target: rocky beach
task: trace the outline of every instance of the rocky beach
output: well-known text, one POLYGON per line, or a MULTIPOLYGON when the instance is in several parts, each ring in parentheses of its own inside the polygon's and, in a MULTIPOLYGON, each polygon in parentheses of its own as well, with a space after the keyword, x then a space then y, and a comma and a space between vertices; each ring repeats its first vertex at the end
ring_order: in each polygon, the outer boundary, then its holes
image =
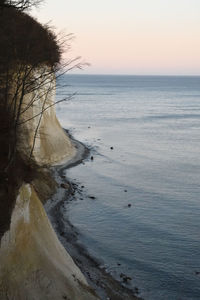
POLYGON ((73 136, 68 133, 77 152, 75 157, 67 162, 62 161, 52 169, 54 178, 58 184, 58 188, 57 191, 51 199, 49 199, 45 205, 45 209, 58 236, 60 241, 83 273, 91 287, 95 290, 100 299, 105 300, 109 299, 112 300, 136 300, 143 299, 136 295, 139 293, 137 286, 133 291, 129 286, 129 280, 133 280, 125 274, 121 273, 121 282, 117 280, 111 275, 97 258, 91 256, 88 252, 86 248, 79 243, 79 234, 77 230, 69 220, 63 220, 63 216, 64 204, 71 201, 75 201, 75 192, 81 194, 81 192, 84 187, 75 183, 68 181, 67 177, 64 175, 67 169, 74 167, 79 164, 84 162, 84 160, 91 160, 90 150, 83 144, 73 138, 73 136))

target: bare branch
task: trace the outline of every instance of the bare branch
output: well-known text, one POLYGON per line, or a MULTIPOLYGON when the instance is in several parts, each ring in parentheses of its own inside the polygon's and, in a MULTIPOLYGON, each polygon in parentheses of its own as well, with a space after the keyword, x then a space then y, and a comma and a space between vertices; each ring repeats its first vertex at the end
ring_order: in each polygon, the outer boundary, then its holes
POLYGON ((43 133, 40 128, 43 115, 46 110, 59 103, 70 100, 75 94, 70 94, 54 103, 51 102, 51 97, 55 92, 55 85, 63 75, 74 69, 81 69, 89 64, 82 61, 80 57, 62 59, 62 54, 69 52, 74 35, 61 33, 57 35, 50 24, 42 25, 25 13, 23 11, 31 8, 41 3, 43 0, 0 0, 0 11, 1 15, 0 22, 0 35, 1 39, 0 58, 0 137, 2 134, 1 144, 5 142, 5 150, 0 150, 5 152, 7 156, 5 170, 7 171, 15 159, 16 150, 20 144, 21 133, 32 125, 30 122, 35 119, 33 129, 33 144, 31 145, 30 158, 32 158, 38 132, 43 133), (23 127, 27 122, 28 124, 23 127))
POLYGON ((28 119, 21 122, 17 124, 19 126, 28 122, 32 120, 38 116, 39 116, 45 112, 47 110, 53 106, 54 106, 59 103, 68 101, 72 99, 72 97, 76 95, 76 93, 75 93, 70 96, 68 96, 68 97, 61 100, 59 100, 46 107, 39 113, 28 119))
POLYGON ((43 1, 44 0, 0 0, 0 7, 13 7, 18 10, 23 11, 28 10, 34 7, 38 7, 43 1))

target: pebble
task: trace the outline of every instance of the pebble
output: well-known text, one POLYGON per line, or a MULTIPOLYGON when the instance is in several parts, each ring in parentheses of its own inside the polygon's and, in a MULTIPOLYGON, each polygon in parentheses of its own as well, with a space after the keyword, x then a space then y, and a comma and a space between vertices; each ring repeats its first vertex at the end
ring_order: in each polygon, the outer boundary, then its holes
POLYGON ((138 294, 139 292, 139 290, 136 286, 135 288, 135 293, 138 294))
POLYGON ((69 189, 69 184, 65 183, 61 183, 60 186, 65 189, 69 189))
POLYGON ((120 275, 120 279, 121 277, 123 281, 125 283, 127 283, 127 282, 132 280, 132 278, 123 273, 121 273, 120 275))

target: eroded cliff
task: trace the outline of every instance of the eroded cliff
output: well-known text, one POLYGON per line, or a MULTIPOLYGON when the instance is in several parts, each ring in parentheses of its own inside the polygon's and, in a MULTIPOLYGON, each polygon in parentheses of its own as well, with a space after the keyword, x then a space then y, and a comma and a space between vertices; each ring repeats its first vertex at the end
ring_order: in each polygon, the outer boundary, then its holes
MULTIPOLYGON (((38 97, 33 105, 28 108, 22 119, 26 121, 21 132, 20 141, 18 145, 18 150, 27 158, 31 150, 33 150, 33 159, 40 168, 42 170, 45 163, 45 169, 41 171, 39 179, 33 175, 34 180, 28 184, 23 183, 19 189, 14 208, 12 212, 9 230, 5 232, 1 240, 0 249, 0 299, 12 299, 21 300, 25 299, 36 300, 52 299, 84 300, 97 299, 93 291, 88 285, 84 277, 69 255, 59 241, 49 221, 42 205, 35 187, 43 189, 42 185, 45 184, 44 178, 44 174, 46 167, 56 163, 63 159, 68 160, 73 158, 76 153, 76 149, 69 138, 61 127, 56 117, 54 102, 54 90, 48 86, 56 83, 52 80, 34 94, 34 99, 38 97), (41 113, 44 108, 48 108, 42 115, 41 113)), ((31 99, 25 98, 23 105, 26 108, 31 99)), ((33 97, 33 94, 26 97, 33 97)), ((48 171, 46 176, 49 176, 48 171)))
POLYGON ((24 11, 24 3, 33 3, 28 1, 12 1, 2 0, 0 6, 0 38, 1 42, 0 53, 0 184, 0 300, 43 300, 47 299, 56 300, 64 299, 71 300, 92 300, 97 299, 93 291, 88 285, 83 275, 60 243, 49 221, 42 204, 56 189, 56 181, 51 177, 49 167, 63 160, 71 160, 76 154, 76 149, 70 139, 61 127, 56 117, 55 110, 55 95, 56 75, 59 70, 62 50, 57 38, 48 25, 44 26, 24 11))
POLYGON ((0 299, 19 299, 42 300, 46 299, 91 300, 97 299, 94 295, 80 271, 58 240, 56 235, 47 217, 43 207, 36 193, 30 184, 23 184, 20 189, 12 215, 10 229, 4 235, 1 242, 0 253, 0 299))
MULTIPOLYGON (((24 155, 29 156, 32 149, 34 160, 41 165, 50 165, 55 164, 62 160, 68 160, 76 154, 76 150, 66 132, 62 129, 58 120, 57 119, 55 109, 55 91, 56 83, 55 76, 49 72, 47 67, 43 66, 36 72, 43 76, 47 73, 47 77, 41 85, 40 83, 38 88, 24 97, 23 108, 25 111, 21 119, 21 123, 26 122, 23 124, 23 129, 21 137, 21 141, 19 146, 20 152, 24 152, 24 155)), ((37 73, 36 78, 40 76, 37 73)))

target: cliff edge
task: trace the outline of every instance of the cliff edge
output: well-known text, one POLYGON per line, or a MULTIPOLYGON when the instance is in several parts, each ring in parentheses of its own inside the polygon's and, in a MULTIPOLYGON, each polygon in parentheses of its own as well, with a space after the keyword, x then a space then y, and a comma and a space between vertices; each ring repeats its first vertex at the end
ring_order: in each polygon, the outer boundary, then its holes
MULTIPOLYGON (((46 183, 46 177, 50 175, 47 167, 57 163, 63 159, 68 160, 72 159, 76 154, 76 149, 73 145, 70 139, 61 127, 56 116, 54 103, 55 99, 55 88, 52 89, 51 85, 55 85, 55 80, 47 80, 40 89, 25 96, 23 102, 22 109, 27 109, 20 120, 23 125, 20 131, 20 137, 17 146, 17 150, 26 161, 32 150, 32 155, 31 162, 36 169, 36 173, 32 175, 33 180, 28 179, 29 183, 23 182, 17 189, 17 195, 11 215, 9 225, 9 229, 2 235, 0 246, 0 299, 30 300, 49 299, 55 300, 59 299, 76 300, 93 300, 97 299, 94 292, 88 285, 84 276, 59 241, 49 221, 41 202, 39 195, 43 193, 41 190, 46 183), (28 106, 31 99, 36 99, 33 105, 28 106), (38 193, 35 191, 36 186, 38 193)), ((51 182, 46 184, 48 189, 47 195, 54 190, 56 183, 51 186, 51 182)), ((39 73, 43 74, 43 68, 39 73)))
POLYGON ((56 117, 55 108, 55 99, 56 73, 59 69, 61 51, 55 35, 47 26, 43 26, 19 8, 28 1, 11 1, 3 0, 0 4, 0 37, 1 41, 0 56, 0 194, 0 300, 59 300, 63 299, 70 300, 93 300, 97 299, 94 292, 89 286, 84 276, 59 241, 49 221, 42 204, 56 189, 56 184, 49 171, 50 166, 64 159, 70 161, 76 154, 76 150, 71 141, 61 127, 56 117))

